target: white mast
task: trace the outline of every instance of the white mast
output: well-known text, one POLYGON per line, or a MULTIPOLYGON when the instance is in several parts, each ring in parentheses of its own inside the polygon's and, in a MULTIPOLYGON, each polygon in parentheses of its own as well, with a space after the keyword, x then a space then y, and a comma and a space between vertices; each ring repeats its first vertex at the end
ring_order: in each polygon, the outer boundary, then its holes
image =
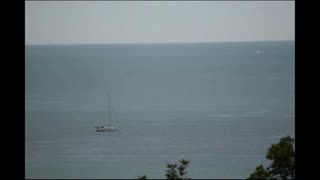
POLYGON ((108 127, 101 126, 97 126, 97 128, 96 132, 108 132, 119 131, 118 128, 114 127, 112 127, 111 111, 110 98, 109 94, 107 94, 108 107, 109 115, 109 124, 107 118, 106 119, 106 126, 108 127))
POLYGON ((111 112, 110 101, 110 97, 108 93, 108 102, 109 116, 109 127, 111 127, 111 112))

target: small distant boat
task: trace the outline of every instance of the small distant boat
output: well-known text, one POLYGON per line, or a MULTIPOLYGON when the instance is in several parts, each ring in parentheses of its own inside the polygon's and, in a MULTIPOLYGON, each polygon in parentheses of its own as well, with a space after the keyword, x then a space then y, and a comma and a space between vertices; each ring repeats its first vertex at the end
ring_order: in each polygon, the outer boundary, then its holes
POLYGON ((119 128, 115 127, 112 126, 111 115, 110 100, 109 94, 108 96, 108 101, 109 117, 109 124, 104 125, 96 126, 96 132, 110 132, 119 131, 119 128))
POLYGON ((110 126, 106 126, 100 125, 102 126, 97 126, 96 132, 110 132, 119 131, 119 129, 115 127, 110 126))

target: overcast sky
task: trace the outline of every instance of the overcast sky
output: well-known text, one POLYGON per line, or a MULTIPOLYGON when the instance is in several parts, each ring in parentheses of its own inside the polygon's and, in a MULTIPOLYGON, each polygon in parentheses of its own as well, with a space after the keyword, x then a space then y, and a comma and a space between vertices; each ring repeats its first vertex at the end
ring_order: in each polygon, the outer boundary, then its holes
POLYGON ((282 40, 294 40, 295 28, 294 30, 295 3, 292 1, 270 1, 260 2, 236 1, 232 2, 224 1, 217 2, 211 1, 196 2, 186 1, 169 2, 161 1, 154 1, 150 2, 138 1, 129 2, 119 1, 97 1, 93 2, 85 1, 43 1, 27 1, 25 4, 25 36, 26 44, 93 44, 126 43, 154 43, 177 42, 218 42, 241 41, 282 40))

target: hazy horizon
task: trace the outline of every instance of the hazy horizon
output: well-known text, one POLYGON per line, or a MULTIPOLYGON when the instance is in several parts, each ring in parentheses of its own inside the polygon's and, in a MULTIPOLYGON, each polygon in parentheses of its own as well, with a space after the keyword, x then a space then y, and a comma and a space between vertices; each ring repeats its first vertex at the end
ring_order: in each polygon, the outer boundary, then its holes
POLYGON ((25 46, 56 46, 63 45, 61 46, 75 45, 79 46, 84 45, 134 45, 151 44, 149 45, 158 44, 216 44, 235 43, 246 43, 265 42, 287 42, 296 41, 294 40, 254 40, 250 41, 222 41, 218 42, 212 41, 204 42, 135 42, 129 43, 131 42, 125 43, 126 42, 122 43, 97 43, 87 44, 83 43, 79 44, 25 44, 25 46))
POLYGON ((233 42, 262 41, 286 41, 295 39, 295 18, 295 1, 287 1, 231 2, 169 2, 163 1, 159 2, 155 1, 147 2, 126 2, 122 1, 118 2, 111 1, 99 2, 53 2, 27 1, 25 4, 25 42, 27 45, 66 44, 141 44, 170 43, 233 42))

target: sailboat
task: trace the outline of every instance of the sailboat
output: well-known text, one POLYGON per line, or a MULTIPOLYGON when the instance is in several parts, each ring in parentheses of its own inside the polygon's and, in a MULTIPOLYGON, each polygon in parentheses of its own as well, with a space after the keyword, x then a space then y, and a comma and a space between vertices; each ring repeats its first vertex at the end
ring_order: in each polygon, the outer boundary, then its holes
POLYGON ((120 130, 116 127, 114 127, 112 126, 111 115, 110 100, 109 94, 108 96, 108 102, 109 118, 109 124, 105 125, 107 126, 104 125, 96 126, 97 130, 96 128, 96 132, 112 132, 120 130))

